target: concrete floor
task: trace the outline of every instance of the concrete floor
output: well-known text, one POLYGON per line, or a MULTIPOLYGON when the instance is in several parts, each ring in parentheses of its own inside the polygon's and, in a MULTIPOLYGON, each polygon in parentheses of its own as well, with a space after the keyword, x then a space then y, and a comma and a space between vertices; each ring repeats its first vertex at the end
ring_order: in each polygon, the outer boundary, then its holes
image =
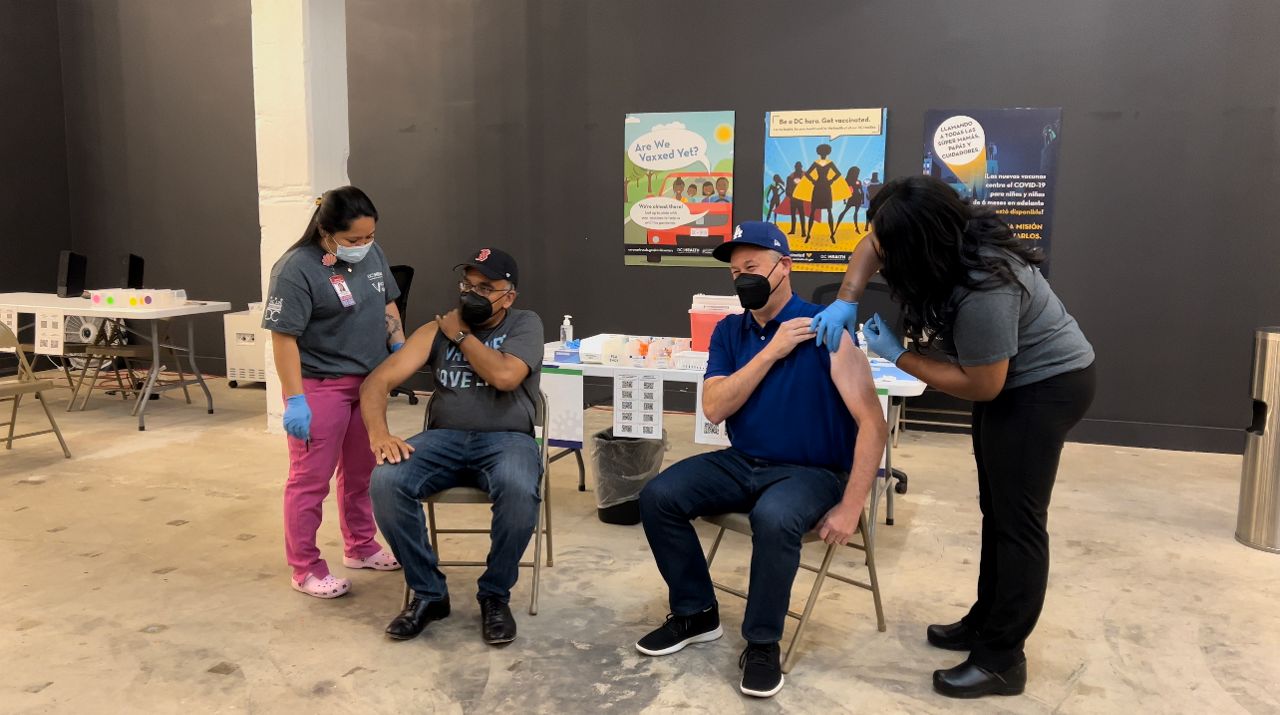
MULTIPOLYGON (((1240 458, 1069 444, 1064 456, 1052 516, 1054 560, 1048 605, 1028 648, 1031 680, 1023 697, 957 703, 931 693, 930 672, 958 661, 957 655, 927 647, 925 624, 952 621, 965 611, 975 587, 979 522, 972 459, 966 437, 907 433, 897 455, 911 479, 910 493, 898 501, 897 525, 879 529, 878 557, 889 631, 876 632, 869 593, 830 582, 785 689, 770 702, 751 701, 736 692, 741 602, 724 597, 725 639, 658 660, 638 656, 631 643, 666 615, 665 592, 639 528, 603 525, 596 518, 592 493, 578 493, 572 460, 556 463, 552 477, 557 549, 555 567, 546 571, 539 616, 517 611, 521 637, 508 648, 492 649, 479 640, 473 569, 452 569, 454 614, 412 642, 390 642, 381 631, 400 606, 401 575, 342 569, 336 510, 328 504, 321 539, 335 572, 354 579, 351 595, 325 602, 291 591, 282 553, 280 493, 286 467, 282 438, 264 434, 261 387, 233 389, 215 380, 216 416, 168 395, 152 405, 148 432, 137 432, 123 403, 99 396, 85 413, 57 413, 76 459, 62 460, 52 439, 26 439, 0 455, 0 594, 0 711, 7 712, 595 712, 873 712, 1280 713, 1280 557, 1243 547, 1232 540, 1240 458)), ((746 541, 731 540, 715 571, 726 580, 745 580, 746 541)), ((673 460, 692 452, 689 417, 670 417, 673 460)), ((420 410, 397 399, 391 424, 407 436, 421 421, 420 410)), ((488 520, 484 507, 451 507, 443 518, 479 526, 488 520)), ((447 554, 481 556, 485 542, 446 540, 447 554)), ((593 409, 587 419, 592 429, 609 423, 610 412, 593 409)), ((528 595, 526 574, 512 601, 522 608, 528 595)), ((37 405, 20 412, 27 425, 40 421, 37 405)), ((843 565, 857 568, 852 549, 843 565)))

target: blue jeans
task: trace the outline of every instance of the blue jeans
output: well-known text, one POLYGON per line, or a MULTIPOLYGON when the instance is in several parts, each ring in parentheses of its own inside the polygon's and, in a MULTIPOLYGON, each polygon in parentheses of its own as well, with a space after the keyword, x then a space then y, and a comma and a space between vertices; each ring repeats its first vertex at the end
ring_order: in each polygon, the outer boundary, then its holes
POLYGON ((434 602, 448 597, 446 577, 438 568, 438 557, 428 543, 425 516, 421 501, 433 494, 456 486, 471 486, 487 491, 492 501, 491 543, 486 569, 479 580, 479 598, 494 597, 508 603, 511 589, 517 581, 519 563, 535 528, 540 502, 541 459, 537 444, 531 435, 513 432, 484 432, 432 429, 405 440, 415 449, 409 459, 398 464, 387 463, 373 469, 370 492, 377 524, 403 568, 407 585, 420 597, 434 602))
POLYGON ((747 603, 741 635, 750 643, 775 643, 781 639, 794 578, 799 565, 802 538, 842 497, 848 476, 828 469, 767 462, 731 448, 695 456, 678 462, 654 478, 641 493, 640 504, 645 532, 659 569, 668 586, 671 612, 680 617, 704 611, 716 602, 707 563, 691 519, 732 512, 749 513, 753 544, 747 603))

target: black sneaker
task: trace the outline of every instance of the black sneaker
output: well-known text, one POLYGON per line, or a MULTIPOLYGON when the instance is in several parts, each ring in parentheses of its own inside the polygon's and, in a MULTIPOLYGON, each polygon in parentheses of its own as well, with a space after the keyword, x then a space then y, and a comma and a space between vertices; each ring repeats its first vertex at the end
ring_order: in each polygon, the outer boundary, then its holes
POLYGON ((643 654, 651 656, 660 656, 676 653, 689 644, 708 642, 718 639, 724 634, 719 622, 717 605, 714 604, 706 610, 689 616, 677 616, 670 614, 663 625, 640 639, 636 644, 636 649, 643 654))
POLYGON ((740 658, 739 666, 744 671, 740 686, 741 692, 750 696, 763 698, 773 696, 782 689, 784 678, 780 663, 780 648, 778 643, 762 644, 749 643, 740 658))

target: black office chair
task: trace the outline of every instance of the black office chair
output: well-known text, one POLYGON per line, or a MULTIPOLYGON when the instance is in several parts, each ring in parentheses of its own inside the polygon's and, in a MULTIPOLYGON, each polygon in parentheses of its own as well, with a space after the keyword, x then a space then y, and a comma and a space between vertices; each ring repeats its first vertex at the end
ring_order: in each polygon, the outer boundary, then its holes
MULTIPOLYGON (((872 277, 866 286, 864 294, 859 302, 859 314, 866 317, 878 313, 889 322, 890 326, 901 334, 902 328, 901 310, 892 299, 889 287, 879 275, 872 277)), ((810 302, 824 306, 834 301, 838 294, 841 283, 830 283, 821 285, 814 289, 810 302)))
MULTIPOLYGON (((399 289, 399 297, 394 301, 398 309, 405 332, 409 333, 409 325, 407 321, 407 306, 409 291, 412 284, 414 273, 413 267, 406 265, 397 265, 389 267, 392 277, 399 289)), ((418 405, 419 399, 413 390, 406 387, 402 386, 391 389, 390 397, 401 395, 408 396, 410 405, 418 405)))

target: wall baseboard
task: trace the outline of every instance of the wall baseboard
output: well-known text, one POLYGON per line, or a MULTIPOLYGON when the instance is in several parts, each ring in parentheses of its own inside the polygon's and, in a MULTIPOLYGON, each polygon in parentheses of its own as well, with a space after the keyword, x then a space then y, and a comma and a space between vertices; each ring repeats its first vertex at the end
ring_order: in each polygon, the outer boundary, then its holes
POLYGON ((1244 454, 1244 426, 1238 429, 1204 426, 1167 424, 1095 419, 1085 419, 1070 432, 1069 440, 1075 442, 1181 451, 1244 454))

